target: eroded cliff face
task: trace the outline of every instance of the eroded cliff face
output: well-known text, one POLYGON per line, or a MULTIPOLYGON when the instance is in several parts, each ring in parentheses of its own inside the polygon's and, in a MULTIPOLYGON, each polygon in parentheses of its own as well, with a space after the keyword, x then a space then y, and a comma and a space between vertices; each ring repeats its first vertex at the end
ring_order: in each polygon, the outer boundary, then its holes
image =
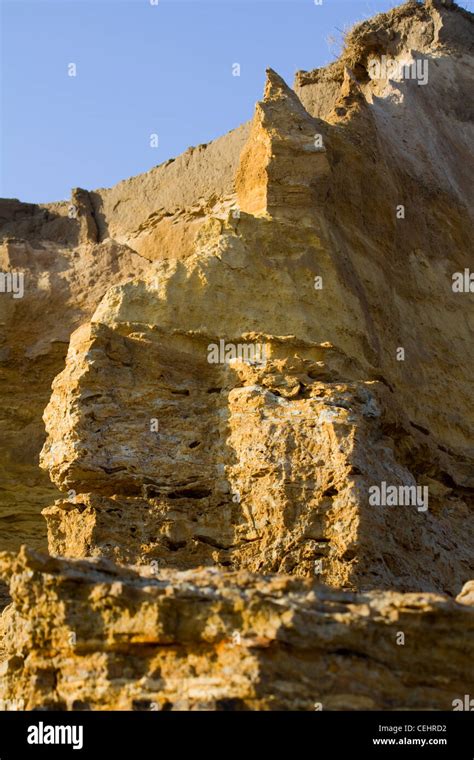
POLYGON ((0 200, 0 272, 23 275, 23 298, 14 298, 12 293, 0 292, 0 385, 0 546, 16 550, 22 543, 46 549, 46 533, 40 511, 60 496, 48 477, 39 470, 38 459, 45 437, 42 415, 51 394, 51 383, 63 367, 71 333, 90 318, 109 287, 145 273, 153 259, 174 254, 177 258, 190 256, 195 235, 210 209, 225 207, 225 198, 232 190, 232 172, 236 169, 246 129, 245 125, 209 145, 190 149, 182 156, 138 177, 126 181, 109 190, 91 192, 75 189, 69 202, 38 205, 21 203, 16 200, 0 200))
POLYGON ((471 679, 466 641, 472 622, 472 588, 453 601, 473 575, 473 519, 474 499, 472 385, 473 292, 453 289, 453 275, 469 269, 473 119, 469 104, 473 78, 472 15, 447 2, 430 0, 422 6, 412 1, 353 29, 340 60, 325 69, 298 73, 293 90, 271 69, 251 123, 110 190, 76 191, 71 203, 37 207, 5 201, 4 247, 10 267, 24 269, 30 286, 22 302, 8 301, 5 362, 8 470, 11 481, 1 519, 12 527, 3 548, 40 544, 40 506, 47 524, 50 558, 27 551, 3 556, 3 573, 10 579, 13 604, 5 612, 5 695, 27 701, 27 707, 183 709, 313 709, 316 702, 328 709, 447 709, 471 679), (39 415, 43 408, 46 437, 39 460, 54 486, 36 473, 33 457, 44 441, 39 415), (408 66, 413 75, 382 76, 386 59, 408 66), (420 636, 434 642, 435 658, 420 654, 420 636), (28 311, 36 316, 33 331, 19 318, 28 311), (32 371, 42 376, 32 403, 32 371), (28 407, 28 416, 12 414, 12 403, 28 407), (42 622, 37 634, 31 624, 38 614, 42 622))

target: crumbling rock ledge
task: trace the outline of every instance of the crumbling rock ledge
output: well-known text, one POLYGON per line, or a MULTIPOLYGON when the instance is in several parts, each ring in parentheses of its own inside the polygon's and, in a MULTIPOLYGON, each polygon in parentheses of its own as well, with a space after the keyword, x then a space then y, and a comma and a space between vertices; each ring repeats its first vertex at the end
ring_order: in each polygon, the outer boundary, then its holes
POLYGON ((474 607, 468 591, 460 597, 461 604, 438 594, 375 592, 359 594, 334 590, 307 579, 242 572, 224 573, 215 569, 155 573, 151 570, 119 567, 108 561, 54 559, 23 547, 18 557, 4 552, 0 558, 1 575, 9 578, 13 603, 2 619, 7 657, 2 666, 1 698, 25 700, 25 709, 210 710, 351 710, 452 709, 452 701, 467 692, 474 675, 474 607))

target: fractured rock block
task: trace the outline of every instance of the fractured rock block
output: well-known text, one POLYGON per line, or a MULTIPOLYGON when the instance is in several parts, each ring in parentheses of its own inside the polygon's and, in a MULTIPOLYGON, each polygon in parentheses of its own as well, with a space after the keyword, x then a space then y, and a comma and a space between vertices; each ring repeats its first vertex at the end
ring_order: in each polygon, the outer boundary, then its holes
MULTIPOLYGON (((75 333, 65 371, 56 379, 53 396, 45 417, 50 435, 43 451, 43 462, 59 487, 70 492, 70 498, 45 510, 51 553, 66 556, 103 556, 125 563, 181 568, 207 565, 316 576, 330 585, 357 588, 386 587, 457 592, 472 573, 469 548, 470 530, 462 516, 462 502, 458 502, 459 517, 436 508, 436 482, 431 478, 432 508, 421 511, 416 505, 371 504, 371 488, 383 482, 410 489, 416 483, 409 469, 396 458, 393 441, 383 432, 390 424, 383 409, 390 397, 382 384, 337 381, 326 364, 294 357, 292 345, 269 339, 265 367, 241 362, 219 365, 208 364, 202 335, 171 335, 143 326, 94 324, 75 333), (426 564, 436 546, 437 563, 426 564)), ((423 445, 412 440, 411 460, 417 455, 423 465, 423 445)), ((318 349, 331 363, 331 349, 318 349)), ((440 490, 442 500, 451 489, 440 490)))

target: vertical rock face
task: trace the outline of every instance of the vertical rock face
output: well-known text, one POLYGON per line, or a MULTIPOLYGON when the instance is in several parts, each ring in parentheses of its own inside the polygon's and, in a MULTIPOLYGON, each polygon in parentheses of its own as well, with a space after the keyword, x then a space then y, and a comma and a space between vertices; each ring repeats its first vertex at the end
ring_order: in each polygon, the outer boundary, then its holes
MULTIPOLYGON (((29 301, 0 300, 15 335, 5 343, 8 471, 27 435, 35 442, 23 454, 32 485, 8 486, 4 522, 25 518, 26 510, 11 508, 32 488, 29 511, 44 505, 51 559, 28 551, 3 557, 4 574, 10 580, 13 604, 3 615, 6 651, 4 689, 9 698, 26 699, 29 707, 184 709, 311 709, 319 701, 328 709, 447 709, 469 684, 465 640, 472 625, 469 588, 453 601, 473 575, 472 312, 468 251, 473 217, 468 174, 473 126, 468 97, 472 84, 472 15, 451 4, 431 0, 423 6, 410 2, 353 29, 340 60, 325 69, 298 73, 293 91, 271 70, 251 124, 107 191, 74 191, 71 203, 37 207, 6 200, 1 207, 7 268, 23 268, 35 285, 29 301), (41 368, 41 392, 25 418, 10 413, 12 400, 27 407, 30 367, 41 368), (33 618, 35 599, 41 600, 42 632, 17 638, 14 632, 33 618), (38 411, 44 407, 45 440, 39 460, 55 487, 38 476, 32 462, 43 436, 38 411), (435 659, 419 664, 418 636, 434 641, 435 659), (38 317, 32 330, 21 318, 31 308, 38 317), (336 674, 315 694, 314 685, 327 671, 336 674), (185 653, 177 676, 175 648, 185 653), (406 648, 395 640, 400 632, 411 638, 406 648), (283 672, 281 686, 264 686, 283 672), (56 374, 48 404, 45 389, 56 374), (334 626, 330 644, 324 620, 334 626)), ((17 529, 2 546, 10 549, 33 533, 31 521, 28 534, 17 529)))
POLYGON ((17 549, 24 542, 46 548, 45 535, 39 511, 60 495, 38 466, 38 456, 44 441, 44 428, 41 418, 51 392, 51 382, 63 365, 71 332, 84 321, 88 320, 109 286, 126 280, 141 273, 148 262, 128 247, 110 239, 98 243, 96 226, 86 191, 75 190, 70 204, 52 204, 44 208, 12 201, 0 201, 1 226, 0 231, 0 273, 20 279, 11 283, 23 286, 15 292, 8 292, 8 280, 0 295, 0 427, 0 543, 3 548, 17 549))

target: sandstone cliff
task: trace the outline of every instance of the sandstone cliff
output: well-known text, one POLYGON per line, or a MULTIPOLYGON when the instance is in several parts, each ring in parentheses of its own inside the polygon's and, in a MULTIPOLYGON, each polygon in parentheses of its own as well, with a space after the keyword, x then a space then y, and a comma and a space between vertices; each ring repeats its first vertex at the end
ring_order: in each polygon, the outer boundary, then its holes
POLYGON ((184 709, 313 709, 316 702, 328 709, 447 709, 472 681, 467 641, 472 623, 472 592, 460 590, 473 576, 474 498, 472 384, 473 291, 453 289, 453 275, 469 270, 472 223, 472 149, 473 16, 447 0, 428 0, 422 5, 413 1, 353 28, 340 59, 325 69, 297 73, 293 90, 271 69, 251 123, 109 190, 74 191, 71 202, 41 206, 1 201, 2 269, 25 272, 25 297, 18 301, 0 294, 2 314, 2 503, 0 510, 2 565, 13 598, 2 619, 5 652, 3 693, 32 707, 184 709), (399 494, 417 493, 417 503, 378 502, 372 495, 389 487, 399 494), (373 78, 373 67, 389 59, 405 74, 373 78), (18 546, 45 550, 47 523, 49 558, 18 546))

